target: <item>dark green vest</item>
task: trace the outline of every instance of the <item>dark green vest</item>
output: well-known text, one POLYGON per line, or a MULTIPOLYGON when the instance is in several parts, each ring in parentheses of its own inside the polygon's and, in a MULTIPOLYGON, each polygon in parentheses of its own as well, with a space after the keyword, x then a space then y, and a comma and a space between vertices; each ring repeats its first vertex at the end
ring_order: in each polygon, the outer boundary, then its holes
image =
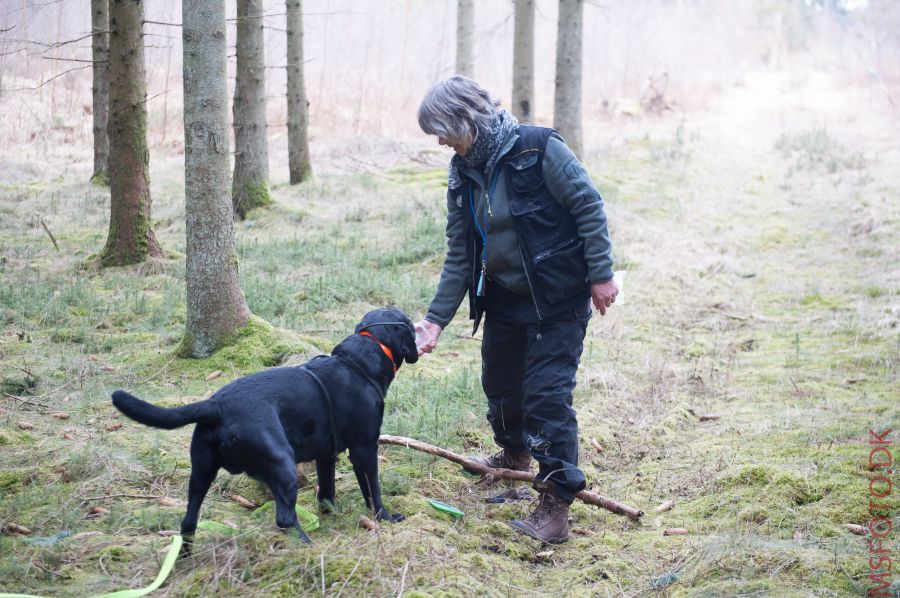
MULTIPOLYGON (((509 201, 509 208, 518 237, 521 256, 539 319, 546 320, 567 310, 583 307, 590 295, 582 240, 578 236, 576 223, 573 217, 553 196, 546 187, 542 172, 542 162, 547 141, 554 129, 524 125, 520 125, 518 130, 519 138, 497 167, 507 179, 507 189, 511 190, 509 201)), ((484 311, 484 299, 475 293, 481 270, 479 259, 483 245, 481 237, 477 232, 471 210, 463 209, 466 220, 466 241, 468 261, 471 265, 468 281, 470 318, 474 320, 473 333, 477 330, 484 311)), ((469 203, 474 193, 473 182, 464 176, 462 186, 448 190, 449 196, 469 203)))

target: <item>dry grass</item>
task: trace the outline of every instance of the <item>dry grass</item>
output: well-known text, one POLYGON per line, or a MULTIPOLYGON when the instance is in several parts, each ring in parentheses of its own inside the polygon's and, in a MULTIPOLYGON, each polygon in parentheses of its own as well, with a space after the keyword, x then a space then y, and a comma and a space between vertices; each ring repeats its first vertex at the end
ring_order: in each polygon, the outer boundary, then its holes
MULTIPOLYGON (((546 548, 516 536, 503 522, 531 506, 489 506, 481 500, 488 491, 446 463, 395 448, 384 448, 383 479, 391 509, 408 514, 407 521, 371 533, 356 525, 363 506, 345 458, 339 465, 339 515, 324 519, 311 547, 296 544, 221 495, 225 489, 263 500, 258 488, 223 475, 208 497, 203 516, 243 528, 236 538, 200 532, 194 559, 180 563, 160 595, 487 595, 862 596, 867 570, 865 539, 850 534, 842 525, 867 521, 868 495, 866 433, 897 423, 898 277, 896 250, 900 212, 896 127, 885 117, 846 110, 814 114, 752 101, 753 86, 722 97, 718 111, 607 129, 608 144, 585 159, 607 199, 618 266, 628 270, 627 304, 591 322, 576 398, 582 438, 582 464, 592 487, 648 511, 642 526, 580 504, 573 507, 573 538, 547 557, 546 548), (426 496, 452 503, 467 512, 462 520, 448 520, 428 508, 426 496), (651 509, 668 498, 675 508, 657 515, 651 509), (663 536, 672 527, 685 527, 690 535, 663 536), (791 125, 770 125, 779 109, 791 125)), ((201 362, 172 359, 184 320, 182 155, 156 146, 152 160, 155 229, 173 259, 142 268, 85 271, 81 265, 104 243, 108 192, 88 185, 90 147, 62 130, 48 126, 41 141, 0 149, 0 300, 6 325, 0 341, 0 375, 23 400, 0 398, 0 522, 16 522, 44 538, 62 530, 98 533, 40 548, 21 536, 0 536, 0 585, 4 591, 80 596, 150 583, 168 541, 157 532, 176 528, 183 512, 190 429, 164 433, 126 422, 109 405, 109 392, 122 386, 157 402, 180 404, 206 396, 232 378, 269 365, 290 351, 305 356, 335 344, 370 307, 393 303, 421 316, 439 273, 443 243, 443 169, 430 141, 335 140, 318 146, 317 179, 295 188, 285 185, 284 154, 273 151, 273 193, 280 205, 236 225, 244 289, 254 312, 291 333, 264 329, 239 351, 201 362), (36 215, 42 216, 63 249, 56 253, 36 215), (83 518, 96 505, 111 512, 98 518, 83 518)), ((460 451, 491 449, 479 384, 478 341, 470 339, 462 312, 437 353, 402 371, 389 396, 384 431, 421 438, 460 451)), ((312 489, 305 488, 299 504, 313 509, 312 489)))

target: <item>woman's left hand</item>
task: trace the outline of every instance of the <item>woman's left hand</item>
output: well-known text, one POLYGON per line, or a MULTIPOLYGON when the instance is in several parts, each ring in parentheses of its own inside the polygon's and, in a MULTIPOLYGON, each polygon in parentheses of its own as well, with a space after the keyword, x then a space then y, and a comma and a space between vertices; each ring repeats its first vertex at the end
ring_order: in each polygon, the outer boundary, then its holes
POLYGON ((601 315, 605 315, 606 311, 615 301, 616 296, 618 293, 618 288, 612 279, 606 281, 591 284, 591 297, 594 305, 601 315))

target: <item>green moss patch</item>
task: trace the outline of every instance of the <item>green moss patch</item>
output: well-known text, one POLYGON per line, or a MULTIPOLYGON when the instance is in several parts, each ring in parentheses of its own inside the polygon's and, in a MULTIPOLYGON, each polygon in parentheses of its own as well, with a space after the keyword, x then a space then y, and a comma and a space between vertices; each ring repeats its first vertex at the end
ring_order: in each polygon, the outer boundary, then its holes
MULTIPOLYGON (((317 353, 317 349, 291 331, 274 327, 263 319, 251 315, 249 323, 221 342, 222 347, 206 359, 182 358, 171 365, 172 369, 186 375, 206 376, 216 370, 247 373, 279 364, 290 354, 311 355, 317 353)), ((188 346, 186 339, 175 353, 184 356, 188 346)))

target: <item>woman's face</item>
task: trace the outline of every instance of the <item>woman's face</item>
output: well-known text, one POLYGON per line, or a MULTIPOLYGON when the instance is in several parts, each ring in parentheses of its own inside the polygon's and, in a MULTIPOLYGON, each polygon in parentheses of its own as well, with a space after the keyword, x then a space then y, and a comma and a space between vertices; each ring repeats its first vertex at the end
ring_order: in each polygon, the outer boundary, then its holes
POLYGON ((450 147, 460 156, 464 156, 468 151, 472 143, 463 141, 453 140, 438 136, 438 144, 445 146, 450 147))

